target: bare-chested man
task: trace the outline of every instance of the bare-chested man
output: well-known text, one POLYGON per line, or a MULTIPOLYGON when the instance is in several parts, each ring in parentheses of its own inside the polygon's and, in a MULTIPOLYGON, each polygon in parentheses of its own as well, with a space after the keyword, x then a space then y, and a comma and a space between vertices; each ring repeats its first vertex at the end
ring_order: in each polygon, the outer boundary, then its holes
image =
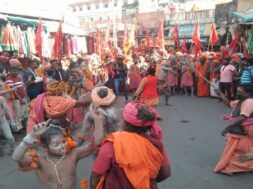
POLYGON ((88 156, 94 151, 93 142, 89 143, 73 149, 69 153, 67 150, 67 143, 64 134, 60 125, 52 124, 52 120, 47 120, 49 121, 38 124, 34 126, 32 132, 24 137, 22 141, 15 150, 12 157, 18 163, 20 167, 30 167, 33 160, 31 157, 25 155, 27 151, 29 146, 34 144, 35 139, 40 139, 40 142, 46 150, 45 156, 38 158, 38 167, 36 170, 36 174, 38 178, 41 189, 75 189, 76 187, 77 164, 79 160, 88 156))

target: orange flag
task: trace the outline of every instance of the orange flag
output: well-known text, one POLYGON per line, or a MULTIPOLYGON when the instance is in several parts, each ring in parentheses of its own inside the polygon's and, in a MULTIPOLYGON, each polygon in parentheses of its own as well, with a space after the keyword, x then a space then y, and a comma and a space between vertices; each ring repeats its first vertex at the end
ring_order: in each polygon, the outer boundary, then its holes
POLYGON ((36 35, 35 38, 35 42, 34 40, 36 51, 36 52, 41 59, 42 59, 42 32, 43 30, 41 18, 39 18, 39 22, 36 35))
POLYGON ((184 36, 182 47, 182 53, 187 53, 188 52, 187 47, 186 40, 184 36))
POLYGON ((63 51, 62 53, 63 47, 63 42, 62 35, 63 37, 62 28, 62 23, 59 23, 59 27, 56 33, 55 34, 55 38, 53 47, 52 52, 52 58, 57 58, 55 59, 61 60, 61 58, 63 51))
POLYGON ((176 23, 173 28, 172 34, 171 38, 172 36, 172 39, 176 41, 178 49, 180 48, 179 35, 178 25, 176 23))
POLYGON ((158 39, 157 44, 160 48, 164 48, 164 36, 163 25, 163 21, 161 21, 158 34, 158 39))
POLYGON ((129 49, 130 41, 130 37, 127 25, 127 23, 125 23, 124 35, 123 42, 123 48, 125 53, 127 53, 129 49))
POLYGON ((219 39, 216 31, 216 27, 214 23, 213 25, 212 23, 211 30, 210 38, 209 41, 212 48, 213 46, 218 40, 219 39))
POLYGON ((201 49, 200 33, 199 28, 199 22, 197 21, 196 25, 195 23, 194 31, 192 37, 192 42, 194 43, 195 47, 195 57, 197 56, 201 49))

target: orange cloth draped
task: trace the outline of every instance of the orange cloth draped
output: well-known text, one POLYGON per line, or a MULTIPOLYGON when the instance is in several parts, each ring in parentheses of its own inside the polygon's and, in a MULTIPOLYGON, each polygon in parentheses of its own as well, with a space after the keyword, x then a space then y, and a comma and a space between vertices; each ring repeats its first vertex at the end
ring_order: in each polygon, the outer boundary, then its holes
MULTIPOLYGON (((126 132, 117 132, 110 135, 106 140, 113 142, 113 147, 114 151, 115 159, 117 163, 123 170, 134 189, 146 189, 150 188, 150 179, 155 179, 159 172, 161 165, 163 157, 161 153, 153 144, 143 137, 135 133, 126 132)), ((102 179, 97 189, 102 189, 102 183, 101 185, 102 179)))
MULTIPOLYGON (((76 103, 76 100, 70 98, 59 96, 45 96, 42 101, 42 103, 41 105, 43 106, 41 111, 45 111, 49 117, 56 117, 61 116, 67 113, 67 111, 74 107, 76 103)), ((31 132, 34 125, 38 123, 37 119, 38 119, 34 109, 34 106, 32 105, 33 108, 29 114, 28 118, 27 127, 27 133, 29 133, 31 132)), ((34 104, 37 99, 36 98, 34 102, 33 100, 33 104, 34 104)), ((43 115, 42 121, 44 120, 44 116, 43 115)))
POLYGON ((208 66, 208 65, 209 64, 205 63, 203 65, 199 62, 196 67, 196 73, 198 81, 197 82, 197 96, 203 97, 204 96, 209 96, 209 90, 210 92, 209 85, 209 84, 202 78, 207 76, 208 66))
POLYGON ((75 106, 76 102, 76 100, 75 99, 59 96, 46 96, 43 101, 43 105, 44 109, 46 112, 48 116, 52 117, 56 117, 64 115, 67 111, 75 106))
MULTIPOLYGON (((239 163, 238 160, 238 156, 244 154, 248 153, 252 153, 253 149, 253 137, 251 136, 243 136, 231 134, 228 134, 228 139, 227 139, 225 148, 221 157, 214 170, 216 172, 220 172, 233 173, 240 172, 253 171, 253 160, 247 161, 243 163, 239 163)), ((247 131, 252 133, 253 130, 253 126, 244 126, 245 131, 247 132, 247 131)))

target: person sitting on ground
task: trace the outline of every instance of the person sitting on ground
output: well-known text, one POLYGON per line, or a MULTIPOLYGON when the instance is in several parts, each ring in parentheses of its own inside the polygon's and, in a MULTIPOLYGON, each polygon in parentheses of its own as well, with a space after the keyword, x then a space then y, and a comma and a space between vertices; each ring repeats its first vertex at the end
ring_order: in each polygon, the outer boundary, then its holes
POLYGON ((98 144, 95 145, 100 145, 100 144, 105 137, 112 132, 117 131, 118 129, 118 124, 119 120, 117 110, 113 107, 113 103, 116 97, 113 92, 112 90, 105 86, 100 86, 93 89, 91 94, 92 102, 90 105, 89 112, 86 113, 81 133, 85 136, 91 134, 88 132, 94 131, 93 135, 96 135, 96 138, 98 138, 98 144))
POLYGON ((34 169, 38 178, 39 182, 40 188, 47 189, 54 189, 58 188, 69 189, 75 189, 76 187, 77 164, 79 160, 88 156, 93 152, 94 147, 94 142, 87 143, 79 147, 73 148, 68 148, 69 143, 62 129, 61 125, 57 124, 53 124, 49 123, 53 120, 48 120, 36 125, 35 124, 31 133, 26 135, 21 142, 17 147, 13 153, 12 159, 18 163, 21 169, 25 171, 29 171, 34 169), (46 150, 45 155, 40 155, 35 152, 28 152, 29 147, 33 146, 37 138, 40 142, 40 143, 46 150))
POLYGON ((148 189, 158 189, 157 182, 161 182, 170 176, 170 163, 165 148, 162 143, 162 131, 156 121, 156 114, 153 108, 144 104, 135 102, 131 102, 126 105, 123 113, 123 117, 125 124, 123 131, 114 132, 108 136, 101 146, 97 157, 92 165, 92 173, 90 179, 90 188, 93 189, 138 189, 143 188, 148 189))
POLYGON ((221 157, 214 170, 216 172, 217 172, 229 175, 240 172, 253 171, 253 162, 251 161, 243 162, 245 161, 238 162, 238 157, 244 160, 242 155, 247 154, 252 152, 253 144, 253 84, 240 84, 237 90, 237 96, 238 100, 233 101, 229 101, 219 90, 215 90, 220 96, 226 105, 230 106, 233 110, 232 115, 224 117, 226 120, 230 121, 229 125, 222 131, 222 135, 227 137, 225 148, 223 153, 221 157))

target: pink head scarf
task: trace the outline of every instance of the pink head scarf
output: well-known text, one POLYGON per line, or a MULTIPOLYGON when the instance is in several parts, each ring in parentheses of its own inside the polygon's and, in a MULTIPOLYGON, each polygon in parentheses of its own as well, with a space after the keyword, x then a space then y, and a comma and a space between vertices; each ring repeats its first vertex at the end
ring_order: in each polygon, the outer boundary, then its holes
POLYGON ((162 140, 163 136, 163 134, 162 130, 156 120, 157 120, 157 113, 152 107, 145 104, 143 104, 139 102, 129 102, 125 107, 123 113, 123 117, 125 121, 134 126, 138 127, 151 126, 151 131, 153 136, 160 140, 162 140), (156 118, 152 121, 142 122, 144 121, 137 118, 138 111, 138 107, 140 106, 144 106, 148 108, 149 110, 155 114, 156 118))

